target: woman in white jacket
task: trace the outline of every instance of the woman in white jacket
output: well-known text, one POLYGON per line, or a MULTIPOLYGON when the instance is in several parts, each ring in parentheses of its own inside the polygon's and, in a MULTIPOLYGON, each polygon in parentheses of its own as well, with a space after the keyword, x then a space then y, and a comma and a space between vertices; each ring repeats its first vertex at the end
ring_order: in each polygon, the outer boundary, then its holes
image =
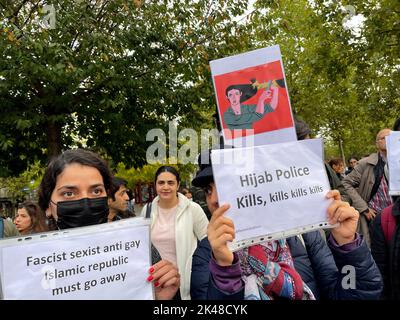
MULTIPOLYGON (((155 181, 157 196, 153 201, 151 207, 151 241, 160 254, 162 259, 170 261, 177 266, 181 276, 180 293, 181 299, 186 300, 190 299, 190 282, 191 274, 192 256, 197 246, 198 241, 202 240, 207 234, 208 219, 201 207, 178 192, 180 181, 180 177, 178 172, 174 167, 168 166, 162 166, 157 171, 155 177, 155 181)), ((147 205, 142 210, 142 216, 146 215, 147 205)))

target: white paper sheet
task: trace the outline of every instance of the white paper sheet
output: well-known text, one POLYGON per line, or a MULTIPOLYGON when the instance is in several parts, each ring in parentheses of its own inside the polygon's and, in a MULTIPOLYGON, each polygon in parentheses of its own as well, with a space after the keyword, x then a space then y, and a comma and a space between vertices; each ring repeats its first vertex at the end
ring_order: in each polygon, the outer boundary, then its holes
POLYGON ((153 299, 153 292, 152 285, 146 280, 150 263, 150 246, 149 223, 141 218, 132 218, 113 223, 42 234, 0 241, 0 274, 3 299, 48 299, 52 300, 69 299, 153 299))
POLYGON ((236 239, 231 245, 232 250, 268 239, 277 239, 328 226, 326 211, 331 201, 324 198, 330 188, 322 157, 322 139, 317 139, 307 140, 245 148, 213 150, 211 155, 214 175, 220 205, 228 202, 231 206, 226 215, 234 221, 236 239))
POLYGON ((386 136, 387 157, 388 161, 389 175, 389 195, 400 195, 400 131, 393 131, 390 135, 386 136))

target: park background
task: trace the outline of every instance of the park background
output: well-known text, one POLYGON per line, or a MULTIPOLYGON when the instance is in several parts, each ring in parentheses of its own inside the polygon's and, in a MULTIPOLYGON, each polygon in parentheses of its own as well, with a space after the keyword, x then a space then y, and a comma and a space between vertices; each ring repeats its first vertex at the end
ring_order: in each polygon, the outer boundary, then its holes
MULTIPOLYGON (((208 61, 276 44, 281 49, 292 110, 310 125, 314 136, 323 137, 325 142, 325 158, 341 157, 346 160, 351 156, 363 157, 375 150, 375 135, 380 129, 391 126, 400 113, 400 4, 398 0, 329 1, 311 0, 262 0, 257 1, 237 0, 173 0, 70 0, 66 1, 18 0, 0 0, 0 206, 14 207, 17 202, 36 197, 36 191, 47 162, 62 151, 71 148, 84 147, 95 151, 108 160, 115 174, 127 179, 131 189, 151 184, 156 166, 146 163, 146 150, 153 142, 146 141, 146 132, 157 127, 168 133, 170 120, 175 123, 178 131, 188 127, 197 130, 215 128, 216 104, 208 61)), ((195 164, 178 165, 186 185, 196 170, 195 164)))

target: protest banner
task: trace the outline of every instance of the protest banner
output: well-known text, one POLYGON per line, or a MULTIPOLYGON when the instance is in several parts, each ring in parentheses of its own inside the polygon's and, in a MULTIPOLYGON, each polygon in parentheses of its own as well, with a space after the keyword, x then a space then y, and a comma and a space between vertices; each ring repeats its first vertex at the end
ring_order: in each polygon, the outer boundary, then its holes
POLYGON ((1 295, 3 299, 52 299, 56 300, 87 299, 153 299, 153 292, 152 285, 146 280, 150 266, 150 243, 149 222, 142 218, 133 218, 112 223, 80 228, 64 230, 0 241, 0 267, 1 295))
POLYGON ((389 195, 400 195, 400 131, 393 131, 390 135, 386 136, 386 141, 387 155, 389 174, 389 195))
POLYGON ((233 220, 235 227, 235 240, 229 247, 234 250, 267 240, 284 238, 288 236, 298 234, 325 227, 329 227, 327 220, 327 209, 331 201, 325 197, 330 188, 322 157, 322 139, 311 139, 302 141, 243 148, 212 150, 211 157, 214 179, 216 186, 220 205, 227 203, 231 206, 226 215, 233 220))
POLYGON ((210 65, 216 97, 220 122, 225 143, 237 146, 249 146, 292 141, 296 141, 296 133, 294 127, 281 54, 279 46, 276 45, 233 56, 211 61, 210 65))

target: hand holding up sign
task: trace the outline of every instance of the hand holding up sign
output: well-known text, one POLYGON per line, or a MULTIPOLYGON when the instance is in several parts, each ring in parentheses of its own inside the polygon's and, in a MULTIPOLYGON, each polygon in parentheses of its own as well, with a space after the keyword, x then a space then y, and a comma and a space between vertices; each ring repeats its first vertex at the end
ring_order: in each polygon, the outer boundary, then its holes
POLYGON ((161 260, 152 266, 149 271, 152 274, 148 277, 148 281, 153 281, 155 288, 155 296, 157 300, 169 300, 173 298, 179 289, 180 285, 180 276, 177 268, 170 262, 166 260, 161 260))
POLYGON ((233 240, 235 236, 234 224, 232 220, 228 218, 223 216, 225 212, 229 209, 230 205, 224 205, 220 207, 213 213, 209 223, 207 232, 209 241, 211 246, 214 257, 218 265, 223 266, 227 266, 232 265, 233 259, 234 259, 233 254, 227 246, 227 242, 233 240))
POLYGON ((356 232, 359 215, 358 211, 352 207, 346 202, 342 201, 338 190, 333 190, 328 192, 326 198, 334 200, 328 208, 328 217, 330 224, 334 224, 339 223, 339 226, 333 229, 332 230, 332 235, 336 241, 339 245, 343 245, 352 242, 355 238, 355 234, 356 232))

